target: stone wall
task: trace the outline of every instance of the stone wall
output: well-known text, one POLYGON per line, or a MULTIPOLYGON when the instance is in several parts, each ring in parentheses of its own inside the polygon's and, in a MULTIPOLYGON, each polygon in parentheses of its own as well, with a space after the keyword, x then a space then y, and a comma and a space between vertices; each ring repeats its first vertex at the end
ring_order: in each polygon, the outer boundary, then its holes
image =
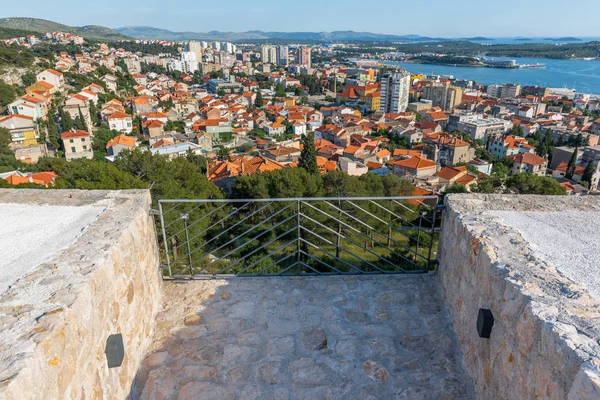
POLYGON ((499 210, 512 212, 541 211, 549 213, 568 210, 600 213, 600 200, 591 198, 587 199, 559 197, 482 195, 452 195, 447 198, 447 209, 444 216, 438 258, 440 262, 438 275, 450 312, 453 325, 460 341, 466 369, 471 374, 479 399, 526 399, 539 398, 562 399, 585 399, 600 398, 600 302, 581 285, 568 279, 553 266, 538 257, 534 246, 527 242, 519 231, 505 224, 494 212, 499 210), (490 340, 479 338, 475 327, 479 307, 492 309, 495 320, 490 340))
MULTIPOLYGON (((0 297, 0 399, 123 399, 127 397, 144 352, 150 341, 154 317, 160 305, 160 279, 158 252, 153 221, 149 214, 150 196, 148 191, 93 191, 1 190, 0 203, 44 204, 76 207, 86 205, 103 206, 104 210, 76 241, 56 254, 17 282, 0 297), (125 357, 121 367, 109 369, 104 355, 107 336, 122 333, 125 346, 125 357)), ((32 252, 37 247, 32 243, 32 252)))

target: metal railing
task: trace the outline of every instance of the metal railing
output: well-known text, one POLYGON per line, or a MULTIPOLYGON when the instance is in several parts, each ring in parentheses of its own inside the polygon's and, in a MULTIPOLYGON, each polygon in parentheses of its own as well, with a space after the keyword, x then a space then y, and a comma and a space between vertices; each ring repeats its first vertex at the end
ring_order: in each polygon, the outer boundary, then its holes
POLYGON ((418 197, 331 198, 249 199, 219 200, 160 200, 156 213, 162 237, 160 241, 161 265, 164 279, 193 279, 240 276, 335 275, 416 273, 428 273, 434 266, 437 246, 438 196, 418 197))

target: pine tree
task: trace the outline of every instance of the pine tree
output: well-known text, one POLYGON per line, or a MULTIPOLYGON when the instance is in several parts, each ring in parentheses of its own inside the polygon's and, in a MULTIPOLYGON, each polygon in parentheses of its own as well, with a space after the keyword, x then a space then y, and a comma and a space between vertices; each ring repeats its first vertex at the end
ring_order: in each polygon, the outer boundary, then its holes
POLYGON ((257 95, 255 101, 255 107, 259 108, 263 107, 264 103, 264 102, 261 91, 259 90, 257 93, 257 95))
POLYGON ((220 146, 217 152, 217 159, 220 161, 229 161, 230 159, 230 154, 228 149, 223 146, 220 146))
POLYGON ((303 149, 302 149, 299 161, 299 166, 305 169, 308 173, 313 174, 318 174, 319 172, 317 163, 316 158, 317 153, 313 138, 311 135, 305 134, 302 138, 303 149))
POLYGON ((573 152, 571 159, 569 161, 566 172, 565 177, 568 179, 572 179, 575 171, 577 158, 578 152, 578 148, 576 147, 573 152))
POLYGON ((60 117, 61 121, 62 129, 63 132, 72 130, 74 126, 73 121, 70 115, 61 108, 60 111, 60 117))

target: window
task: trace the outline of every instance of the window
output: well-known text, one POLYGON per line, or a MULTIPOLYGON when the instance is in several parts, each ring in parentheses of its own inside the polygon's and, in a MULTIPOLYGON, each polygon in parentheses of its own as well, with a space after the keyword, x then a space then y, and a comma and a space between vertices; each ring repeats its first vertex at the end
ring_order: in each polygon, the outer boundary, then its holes
POLYGON ((86 149, 87 151, 87 147, 85 144, 83 147, 84 152, 86 149))
POLYGON ((74 141, 75 140, 71 139, 70 138, 69 143, 74 143, 74 141))
POLYGON ((77 152, 76 151, 75 147, 71 147, 71 152, 73 153, 77 152))
POLYGON ((85 138, 81 138, 81 141, 84 142, 85 142, 85 138))

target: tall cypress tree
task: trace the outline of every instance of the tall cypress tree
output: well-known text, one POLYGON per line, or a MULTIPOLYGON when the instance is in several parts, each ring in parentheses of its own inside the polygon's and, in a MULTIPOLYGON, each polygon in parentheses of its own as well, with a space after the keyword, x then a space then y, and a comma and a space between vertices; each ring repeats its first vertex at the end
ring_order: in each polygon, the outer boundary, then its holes
POLYGON ((81 107, 79 107, 79 115, 78 117, 79 121, 79 125, 77 127, 78 129, 88 131, 87 123, 86 122, 82 112, 81 107))
POLYGON ((590 187, 595 169, 595 164, 593 160, 589 161, 583 173, 581 181, 583 182, 587 182, 590 187))
POLYGON ((573 152, 571 159, 569 161, 566 172, 565 177, 568 179, 572 179, 575 171, 578 152, 578 148, 576 147, 573 152))
POLYGON ((48 142, 54 150, 58 150, 60 146, 60 136, 58 128, 55 121, 56 115, 56 109, 51 109, 48 114, 48 142))
POLYGON ((63 132, 72 130, 74 126, 73 121, 69 113, 65 112, 63 108, 61 108, 60 111, 60 117, 61 121, 62 129, 63 132))
POLYGON ((312 135, 304 134, 302 138, 303 149, 302 149, 299 161, 299 167, 301 167, 311 174, 319 174, 319 172, 316 157, 317 153, 316 149, 312 135))
POLYGON ((258 108, 261 108, 264 104, 264 102, 261 91, 259 90, 258 90, 254 105, 258 108))

